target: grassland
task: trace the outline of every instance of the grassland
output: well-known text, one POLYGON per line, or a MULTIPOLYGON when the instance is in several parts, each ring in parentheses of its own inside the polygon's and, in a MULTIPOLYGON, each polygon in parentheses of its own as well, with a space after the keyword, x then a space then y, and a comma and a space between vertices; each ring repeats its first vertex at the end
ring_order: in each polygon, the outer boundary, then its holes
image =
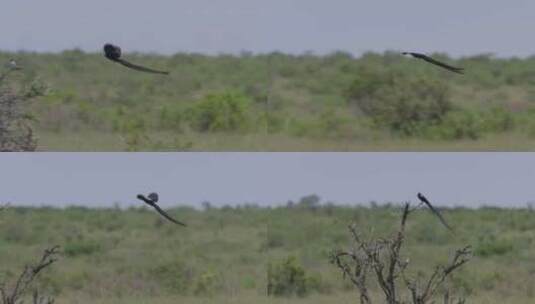
POLYGON ((454 59, 442 54, 434 54, 437 58, 466 68, 467 72, 463 77, 393 52, 379 54, 369 53, 357 58, 340 52, 324 56, 305 54, 297 56, 278 53, 259 55, 250 54, 209 56, 182 53, 169 56, 150 54, 125 54, 131 61, 172 71, 169 77, 136 72, 108 61, 100 54, 71 50, 56 54, 30 53, 0 53, 0 63, 14 56, 25 69, 10 75, 13 86, 25 86, 36 81, 49 86, 48 95, 29 105, 28 111, 35 117, 34 126, 40 151, 183 151, 292 151, 455 150, 504 151, 535 150, 535 58, 519 58, 499 59, 486 55, 454 59))
MULTIPOLYGON (((44 248, 57 244, 62 246, 63 256, 40 278, 39 289, 54 295, 59 303, 305 303, 357 303, 356 292, 328 260, 329 251, 350 246, 347 223, 356 222, 364 235, 387 236, 396 228, 400 209, 394 206, 351 207, 317 206, 295 204, 291 207, 263 208, 253 206, 216 208, 200 211, 185 207, 171 209, 170 213, 190 225, 185 229, 161 220, 156 214, 146 208, 116 209, 93 209, 74 207, 64 209, 11 207, 0 213, 0 271, 2 280, 12 279, 24 264, 34 260, 44 248), (295 258, 296 266, 301 268, 308 283, 304 296, 267 297, 266 290, 268 265, 281 263, 291 257, 295 258)), ((456 208, 444 210, 445 217, 455 228, 455 235, 444 229, 428 211, 422 210, 412 214, 409 222, 405 255, 410 257, 414 273, 429 273, 434 265, 446 262, 455 249, 469 244, 474 248, 475 256, 448 284, 466 297, 469 303, 533 303, 535 296, 535 213, 530 209, 502 209, 492 208, 470 209, 456 208)), ((378 289, 372 286, 373 293, 379 293, 378 289)))

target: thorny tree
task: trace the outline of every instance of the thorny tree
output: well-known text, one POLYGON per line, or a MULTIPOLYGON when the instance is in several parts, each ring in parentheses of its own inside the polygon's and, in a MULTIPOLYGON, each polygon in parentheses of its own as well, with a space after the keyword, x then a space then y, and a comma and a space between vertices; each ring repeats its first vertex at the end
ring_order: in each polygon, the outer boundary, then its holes
MULTIPOLYGON (((446 265, 436 266, 430 277, 424 282, 410 277, 406 272, 410 260, 401 258, 400 252, 404 244, 406 230, 405 229, 407 219, 411 211, 409 202, 404 207, 398 232, 386 239, 380 238, 369 240, 364 240, 359 233, 355 225, 350 225, 349 229, 353 240, 353 249, 348 251, 339 250, 332 253, 330 257, 332 263, 336 265, 358 290, 361 304, 369 304, 373 303, 369 290, 369 279, 375 279, 384 295, 387 304, 401 304, 405 303, 420 304, 433 303, 432 301, 439 289, 453 272, 471 259, 472 253, 469 246, 456 250, 452 260, 446 265), (399 287, 400 283, 404 284, 409 295, 409 299, 403 299, 399 287)), ((449 289, 444 293, 443 304, 465 303, 463 298, 455 300, 449 297, 449 289)))
POLYGON ((16 85, 10 80, 10 76, 14 75, 19 70, 8 69, 0 73, 0 152, 23 151, 35 151, 37 144, 31 125, 32 117, 29 113, 28 108, 29 103, 37 97, 45 95, 46 90, 46 86, 38 81, 34 81, 27 85, 22 85, 22 88, 15 89, 16 85))
MULTIPOLYGON (((40 273, 57 261, 57 257, 59 249, 59 246, 55 246, 45 250, 41 258, 36 264, 30 265, 26 265, 18 277, 13 283, 9 284, 5 282, 0 283, 0 290, 1 304, 23 304, 21 298, 25 295, 29 288, 36 279, 40 273)), ((48 297, 40 296, 38 290, 34 288, 32 300, 33 300, 33 304, 53 304, 55 299, 48 297)), ((4 206, 0 206, 0 211, 6 207, 4 206)))
MULTIPOLYGON (((14 283, 9 287, 5 286, 8 284, 2 283, 0 286, 0 292, 2 304, 22 304, 21 298, 26 292, 33 282, 41 272, 52 264, 58 259, 56 257, 60 246, 56 246, 45 250, 39 262, 34 265, 26 265, 24 269, 14 283)), ((37 289, 35 289, 33 293, 33 304, 51 304, 55 301, 52 298, 39 296, 37 289)))

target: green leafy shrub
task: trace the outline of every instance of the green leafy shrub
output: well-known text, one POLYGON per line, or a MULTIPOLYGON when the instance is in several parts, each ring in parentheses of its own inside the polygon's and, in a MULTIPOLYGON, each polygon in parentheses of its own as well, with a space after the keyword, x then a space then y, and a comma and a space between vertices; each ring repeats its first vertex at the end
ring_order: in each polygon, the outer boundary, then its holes
POLYGON ((301 297, 305 296, 313 291, 322 292, 326 292, 330 291, 330 287, 323 282, 320 274, 311 275, 307 275, 303 267, 299 263, 296 257, 290 256, 287 258, 278 262, 268 264, 268 286, 267 291, 268 295, 279 296, 291 296, 293 295, 301 297))
POLYGON ((451 140, 455 139, 455 140, 467 138, 475 140, 480 138, 484 132, 482 119, 478 113, 466 110, 464 111, 453 111, 447 114, 439 125, 431 126, 428 130, 428 137, 451 140))
POLYGON ((513 129, 515 123, 514 118, 512 112, 508 110, 503 107, 494 107, 490 109, 485 111, 484 110, 483 121, 483 129, 487 132, 494 132, 498 133, 508 131, 513 129))
POLYGON ((225 92, 218 94, 212 94, 207 96, 191 108, 189 110, 187 114, 193 128, 200 132, 217 131, 244 131, 249 127, 250 117, 249 110, 251 101, 243 94, 232 92, 225 92))
POLYGON ((484 111, 479 111, 467 109, 458 109, 447 113, 443 119, 439 123, 427 127, 423 133, 428 138, 451 140, 468 139, 476 140, 480 138, 485 134, 490 133, 501 133, 513 129, 515 123, 512 113, 500 107, 495 107, 484 111))
POLYGON ((281 296, 288 296, 292 295, 303 296, 306 294, 306 278, 304 268, 299 265, 296 258, 291 256, 286 259, 277 263, 270 263, 268 266, 268 289, 267 291, 268 295, 281 296))
POLYGON ((413 76, 411 73, 395 71, 364 70, 353 82, 349 88, 347 94, 348 102, 356 105, 365 116, 372 118, 376 124, 405 135, 414 135, 418 130, 419 125, 436 123, 442 120, 452 107, 449 97, 449 87, 438 80, 428 77, 413 76))

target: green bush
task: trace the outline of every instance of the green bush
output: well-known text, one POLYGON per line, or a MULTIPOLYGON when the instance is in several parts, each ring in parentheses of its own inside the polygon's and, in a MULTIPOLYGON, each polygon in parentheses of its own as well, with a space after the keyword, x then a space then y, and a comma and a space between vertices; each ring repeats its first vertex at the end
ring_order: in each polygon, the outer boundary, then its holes
POLYGON ((374 70, 364 70, 352 84, 347 93, 348 102, 357 106, 365 116, 370 117, 377 125, 385 127, 395 132, 407 135, 417 134, 421 124, 434 124, 442 120, 452 107, 449 96, 449 87, 443 83, 431 77, 425 77, 415 76, 410 73, 389 70, 385 72, 374 70))
POLYGON ((299 265, 296 258, 291 256, 286 259, 277 263, 270 263, 268 266, 268 289, 267 291, 268 295, 281 296, 289 296, 293 295, 302 296, 306 295, 306 278, 304 268, 299 265))
POLYGON ((296 257, 290 256, 287 258, 278 262, 268 264, 268 286, 267 291, 268 295, 277 296, 296 296, 303 297, 313 291, 322 292, 326 292, 330 291, 330 286, 324 284, 320 274, 311 275, 307 275, 303 267, 299 263, 296 257))
POLYGON ((200 132, 217 131, 244 131, 249 127, 250 117, 249 109, 251 101, 243 94, 232 92, 225 92, 218 94, 213 94, 209 95, 188 110, 187 116, 190 121, 193 128, 200 132))
POLYGON ((487 132, 493 132, 498 133, 508 131, 513 129, 515 123, 514 118, 512 112, 508 110, 503 107, 494 107, 484 112, 483 121, 483 129, 487 132))
POLYGON ((472 111, 465 110, 463 111, 452 111, 445 116, 440 124, 434 126, 430 126, 428 130, 428 137, 451 140, 455 139, 455 140, 467 138, 474 140, 478 139, 482 136, 484 129, 482 120, 479 114, 472 111))
POLYGON ((439 123, 427 127, 423 133, 427 138, 451 140, 468 139, 476 140, 480 138, 485 134, 490 133, 501 133, 513 129, 515 123, 512 113, 500 107, 496 107, 483 111, 479 111, 468 109, 457 109, 449 112, 445 116, 439 123))

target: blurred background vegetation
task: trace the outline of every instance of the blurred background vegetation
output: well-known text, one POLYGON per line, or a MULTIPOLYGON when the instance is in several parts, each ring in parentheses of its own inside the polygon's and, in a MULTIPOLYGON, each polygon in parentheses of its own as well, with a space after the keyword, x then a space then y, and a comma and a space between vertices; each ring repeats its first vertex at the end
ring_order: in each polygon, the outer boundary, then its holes
POLYGON ((37 120, 34 124, 40 150, 88 151, 141 150, 213 150, 285 151, 300 150, 531 150, 535 147, 535 58, 495 58, 489 54, 453 59, 444 54, 432 54, 436 58, 466 69, 466 76, 458 75, 414 59, 401 56, 397 52, 367 53, 358 58, 343 52, 322 56, 312 54, 290 55, 280 53, 207 56, 182 53, 171 56, 148 54, 125 54, 125 58, 140 64, 172 71, 169 77, 133 71, 106 60, 102 55, 75 50, 69 50, 58 54, 36 53, 0 53, 0 63, 15 57, 24 70, 13 76, 22 84, 38 79, 49 87, 47 95, 31 105, 31 112, 37 120))
MULTIPOLYGON (((184 207, 170 209, 170 214, 186 222, 190 226, 182 228, 163 220, 153 211, 143 207, 126 209, 114 208, 99 209, 79 207, 60 209, 48 207, 10 207, 0 213, 0 276, 4 279, 18 273, 24 264, 35 259, 44 249, 54 244, 62 245, 63 257, 40 278, 40 290, 56 297, 58 303, 311 303, 358 303, 357 294, 350 282, 344 280, 337 268, 329 263, 329 253, 335 249, 347 249, 351 245, 347 225, 355 222, 364 236, 388 236, 398 224, 400 209, 396 204, 357 206, 350 207, 324 202, 314 194, 296 201, 274 207, 260 207, 255 205, 227 206, 216 208, 205 202, 203 210, 184 207)), ((470 209, 460 208, 443 209, 443 214, 455 230, 455 234, 448 232, 427 209, 422 209, 412 214, 407 227, 407 245, 402 255, 409 256, 413 275, 429 274, 433 265, 445 263, 456 248, 469 244, 473 246, 475 257, 456 274, 448 285, 467 297, 468 303, 532 303, 535 299, 535 212, 529 207, 522 209, 503 209, 488 207, 470 209)), ((379 292, 377 285, 372 287, 372 292, 379 292)))

